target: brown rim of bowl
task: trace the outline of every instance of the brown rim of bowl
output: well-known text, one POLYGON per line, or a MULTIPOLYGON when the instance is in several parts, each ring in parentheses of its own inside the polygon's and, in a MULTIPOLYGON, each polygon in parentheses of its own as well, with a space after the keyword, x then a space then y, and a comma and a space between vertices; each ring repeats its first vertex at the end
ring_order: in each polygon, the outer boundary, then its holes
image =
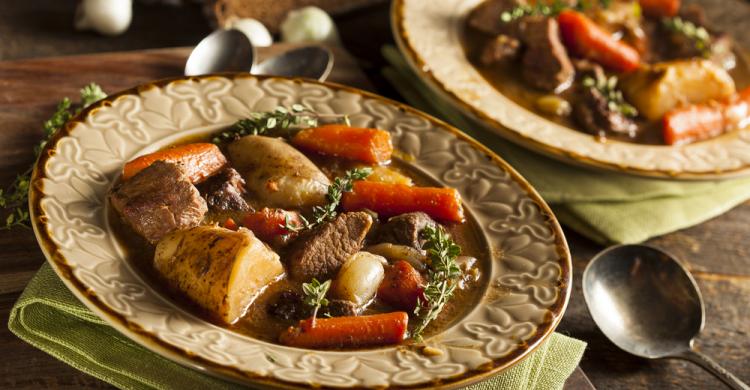
POLYGON ((70 290, 87 306, 119 331, 146 348, 170 360, 211 375, 245 384, 249 381, 278 388, 306 389, 312 387, 324 389, 340 389, 336 387, 316 386, 307 386, 251 373, 211 362, 163 341, 109 308, 74 275, 70 266, 50 237, 45 213, 41 206, 43 194, 43 179, 46 174, 44 167, 61 139, 69 135, 75 126, 99 108, 111 105, 113 101, 128 95, 138 95, 141 91, 162 87, 174 82, 215 78, 226 78, 233 80, 238 78, 277 79, 295 82, 321 85, 336 91, 345 91, 393 105, 400 110, 425 119, 437 127, 441 127, 475 147, 513 178, 537 205, 550 223, 555 235, 556 250, 561 259, 560 293, 556 301, 550 308, 550 312, 532 337, 511 353, 501 358, 493 360, 491 368, 483 370, 470 370, 463 374, 438 381, 408 386, 393 386, 388 388, 401 389, 452 389, 468 385, 487 378, 516 364, 525 358, 553 333, 562 318, 570 298, 572 281, 572 260, 562 229, 551 210, 534 188, 513 168, 487 147, 445 122, 403 104, 373 93, 335 83, 296 78, 251 75, 247 73, 218 73, 200 76, 167 78, 146 83, 114 94, 91 105, 69 120, 47 143, 34 166, 29 195, 29 209, 34 231, 43 253, 70 290))
MULTIPOLYGON (((687 181, 723 180, 744 177, 750 175, 750 163, 734 169, 710 171, 675 171, 655 169, 651 170, 594 159, 560 148, 555 147, 531 138, 505 126, 495 119, 490 117, 466 102, 453 92, 448 90, 444 84, 436 77, 419 55, 409 43, 409 39, 404 27, 403 8, 405 0, 393 0, 390 13, 391 19, 391 28, 398 47, 413 71, 425 82, 431 90, 455 105, 459 105, 463 112, 469 112, 473 119, 490 126, 495 129, 497 134, 519 145, 557 160, 589 168, 597 168, 615 172, 657 179, 677 179, 687 181)), ((628 143, 615 140, 610 140, 606 142, 627 144, 628 143)), ((592 139, 592 142, 597 142, 594 136, 583 133, 592 139)))

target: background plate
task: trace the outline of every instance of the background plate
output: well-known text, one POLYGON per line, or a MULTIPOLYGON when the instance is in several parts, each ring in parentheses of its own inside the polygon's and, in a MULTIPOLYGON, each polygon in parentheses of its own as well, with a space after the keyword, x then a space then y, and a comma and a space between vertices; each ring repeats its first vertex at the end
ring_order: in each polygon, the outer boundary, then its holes
MULTIPOLYGON (((684 146, 669 146, 647 145, 615 141, 601 142, 591 135, 552 122, 522 107, 501 93, 482 77, 466 57, 460 40, 466 15, 483 0, 393 0, 391 16, 394 35, 400 49, 416 73, 437 93, 463 112, 496 133, 525 147, 569 163, 651 177, 691 180, 726 179, 750 174, 750 128, 735 131, 713 139, 684 146)), ((733 34, 743 48, 750 48, 750 35, 746 33, 750 16, 750 4, 739 0, 704 0, 698 2, 705 5, 709 21, 733 34)))

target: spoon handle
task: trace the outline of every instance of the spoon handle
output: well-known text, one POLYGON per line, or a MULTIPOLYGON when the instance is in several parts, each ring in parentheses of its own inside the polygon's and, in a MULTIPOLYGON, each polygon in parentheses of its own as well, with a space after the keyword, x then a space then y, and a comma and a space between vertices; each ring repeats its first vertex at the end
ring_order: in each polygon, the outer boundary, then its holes
POLYGON ((750 390, 750 387, 706 355, 691 349, 676 356, 676 357, 690 361, 700 366, 718 378, 731 388, 735 390, 750 390))

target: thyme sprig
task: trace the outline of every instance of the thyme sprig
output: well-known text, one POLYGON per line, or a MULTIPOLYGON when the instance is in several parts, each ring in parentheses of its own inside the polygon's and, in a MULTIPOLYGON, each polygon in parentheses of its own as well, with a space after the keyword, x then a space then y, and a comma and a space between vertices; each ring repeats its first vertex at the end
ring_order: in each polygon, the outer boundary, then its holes
POLYGON ((441 227, 427 227, 422 229, 421 236, 427 240, 423 246, 427 251, 429 262, 428 281, 424 290, 424 298, 420 298, 414 313, 418 317, 419 322, 412 332, 412 338, 417 341, 421 341, 422 334, 430 322, 436 319, 445 305, 451 299, 461 275, 461 270, 456 260, 457 256, 461 254, 461 248, 453 241, 448 233, 441 227))
POLYGON ((321 283, 315 278, 313 278, 310 283, 303 283, 302 286, 304 297, 303 302, 309 306, 313 307, 313 312, 311 318, 311 326, 315 328, 315 321, 320 308, 328 305, 329 301, 325 297, 331 285, 331 279, 321 283))
POLYGON ((666 18, 662 19, 662 23, 669 31, 683 35, 688 39, 693 42, 694 48, 699 51, 704 58, 709 58, 712 53, 712 46, 710 34, 706 29, 680 17, 676 16, 677 17, 666 18))
MULTIPOLYGON (((561 0, 554 0, 550 2, 539 1, 532 5, 525 4, 517 6, 508 11, 502 12, 500 18, 502 22, 509 23, 526 16, 538 15, 543 16, 556 16, 565 9, 572 9, 582 11, 589 8, 589 2, 585 1, 579 1, 574 4, 561 0)), ((607 8, 611 2, 607 0, 603 0, 599 2, 603 8, 607 8)))
POLYGON ((313 207, 312 213, 312 217, 308 219, 300 215, 302 221, 301 225, 293 223, 287 214, 283 228, 291 232, 297 232, 313 228, 325 222, 332 220, 337 214, 337 209, 344 193, 352 191, 354 181, 363 180, 369 176, 372 172, 372 168, 366 167, 347 170, 344 176, 335 178, 333 183, 329 185, 326 197, 327 201, 326 205, 313 207))
POLYGON ((330 115, 317 113, 311 108, 305 105, 299 104, 294 104, 288 108, 281 106, 276 107, 273 111, 251 113, 248 118, 241 119, 236 122, 227 130, 214 137, 212 141, 217 144, 224 142, 233 141, 247 135, 259 135, 288 136, 293 134, 297 130, 305 128, 317 126, 322 118, 332 118, 334 122, 342 122, 350 126, 349 120, 347 115, 330 115))
MULTIPOLYGON (((26 204, 28 200, 28 193, 33 166, 28 168, 23 173, 19 173, 7 189, 0 189, 0 207, 5 215, 4 225, 0 225, 0 229, 12 229, 18 227, 29 228, 29 215, 26 204)), ((96 83, 91 83, 80 90, 80 103, 75 111, 71 111, 72 103, 70 99, 66 97, 61 100, 52 116, 43 123, 43 138, 33 149, 36 160, 50 138, 72 117, 91 104, 107 96, 96 83)))
POLYGON ((617 76, 595 78, 588 76, 582 80, 583 86, 596 89, 605 97, 607 101, 608 109, 622 114, 627 117, 636 117, 638 114, 637 108, 626 102, 622 94, 622 91, 617 88, 618 82, 617 76))

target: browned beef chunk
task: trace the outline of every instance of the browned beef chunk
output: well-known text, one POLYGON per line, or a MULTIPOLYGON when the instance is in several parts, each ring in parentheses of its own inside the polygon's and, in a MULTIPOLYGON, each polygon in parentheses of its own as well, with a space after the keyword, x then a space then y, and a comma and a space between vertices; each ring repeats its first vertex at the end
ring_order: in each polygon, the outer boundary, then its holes
POLYGON ((392 217, 385 224, 380 227, 378 241, 395 244, 410 246, 421 250, 423 240, 420 237, 420 232, 426 227, 434 227, 438 225, 433 219, 423 212, 411 212, 392 217))
POLYGON ((321 281, 333 278, 343 263, 352 255, 360 250, 363 241, 372 224, 372 219, 370 215, 364 212, 351 212, 338 215, 334 220, 326 223, 310 231, 304 233, 292 243, 286 257, 289 265, 291 276, 297 280, 308 281, 315 277, 321 281))
POLYGON ((245 182, 241 175, 233 168, 227 168, 218 174, 212 177, 200 186, 200 191, 206 201, 209 208, 213 210, 224 211, 232 210, 237 211, 251 211, 250 207, 243 198, 245 191, 245 182))
POLYGON ((522 22, 523 38, 526 48, 523 57, 522 76, 527 83, 536 88, 550 92, 559 92, 570 86, 575 75, 575 71, 568 55, 560 39, 559 32, 559 27, 555 19, 547 17, 534 17, 525 17, 522 22))
POLYGON ((152 243, 156 243, 164 236, 173 231, 197 226, 202 220, 208 209, 206 203, 197 190, 177 165, 161 161, 157 161, 128 180, 115 187, 110 195, 111 203, 126 223, 132 227, 135 231, 152 243))
POLYGON ((501 34, 506 34, 517 38, 518 26, 518 21, 506 22, 502 22, 501 17, 502 13, 509 11, 518 6, 527 4, 526 0, 487 0, 475 8, 470 14, 468 18, 468 25, 472 28, 480 32, 494 36, 501 34))
POLYGON ((481 64, 486 66, 506 63, 515 60, 518 56, 521 48, 520 41, 505 34, 501 34, 496 37, 486 42, 479 55, 479 60, 481 64))
POLYGON ((592 88, 585 88, 582 93, 582 99, 575 105, 574 109, 575 117, 581 126, 594 135, 603 136, 610 132, 626 135, 630 137, 635 137, 638 127, 635 122, 618 111, 610 110, 606 97, 598 89, 592 88))
POLYGON ((356 316, 359 314, 359 310, 356 304, 350 301, 346 300, 333 299, 329 300, 329 304, 323 310, 323 315, 328 315, 333 317, 352 316, 356 316))
MULTIPOLYGON (((303 296, 296 292, 289 290, 285 290, 278 294, 273 301, 267 308, 269 314, 281 319, 288 320, 300 320, 308 318, 312 315, 313 309, 311 306, 305 304, 303 296)), ((359 311, 356 305, 352 302, 344 300, 330 299, 328 305, 320 309, 318 314, 322 316, 330 316, 334 317, 343 316, 354 316, 358 315, 359 311)))

